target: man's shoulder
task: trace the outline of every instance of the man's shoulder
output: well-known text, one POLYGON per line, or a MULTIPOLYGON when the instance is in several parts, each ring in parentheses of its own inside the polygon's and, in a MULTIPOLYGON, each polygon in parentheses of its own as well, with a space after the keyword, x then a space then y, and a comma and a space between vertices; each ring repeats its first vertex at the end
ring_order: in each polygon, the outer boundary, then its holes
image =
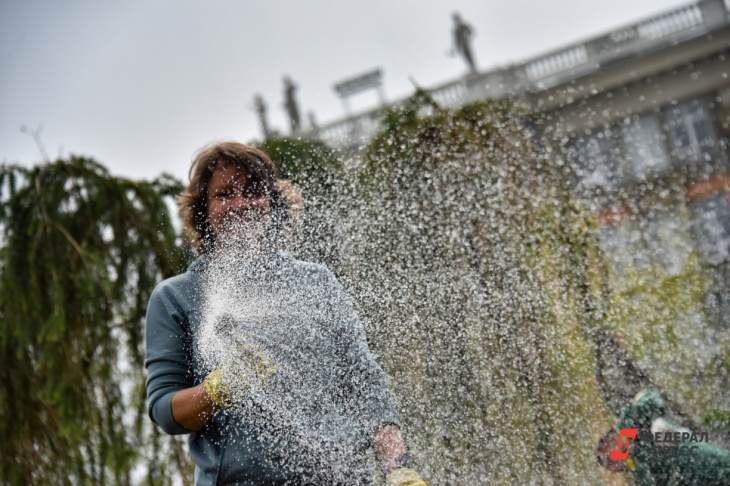
POLYGON ((193 293, 193 274, 188 270, 164 279, 156 284, 150 296, 150 301, 161 299, 177 303, 191 300, 193 293))
POLYGON ((188 271, 186 271, 176 275, 166 278, 156 284, 155 290, 162 289, 179 289, 190 285, 191 280, 191 276, 188 271))

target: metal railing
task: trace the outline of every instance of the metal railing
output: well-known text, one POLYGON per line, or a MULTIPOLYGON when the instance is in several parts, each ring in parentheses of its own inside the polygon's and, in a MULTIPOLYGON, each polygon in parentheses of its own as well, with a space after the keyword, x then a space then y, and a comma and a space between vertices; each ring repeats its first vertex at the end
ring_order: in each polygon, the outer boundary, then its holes
MULTIPOLYGON (((674 44, 706 33, 728 24, 728 12, 730 8, 730 0, 702 0, 651 17, 579 43, 575 43, 534 57, 505 68, 499 68, 447 82, 428 89, 435 101, 444 107, 456 107, 475 100, 510 96, 549 89, 595 71, 607 64, 644 51, 674 44)), ((378 130, 384 111, 383 106, 325 124, 315 130, 303 133, 303 137, 318 138, 335 147, 349 147, 366 143, 378 130)), ((405 98, 390 103, 388 107, 396 107, 404 102, 405 98)))

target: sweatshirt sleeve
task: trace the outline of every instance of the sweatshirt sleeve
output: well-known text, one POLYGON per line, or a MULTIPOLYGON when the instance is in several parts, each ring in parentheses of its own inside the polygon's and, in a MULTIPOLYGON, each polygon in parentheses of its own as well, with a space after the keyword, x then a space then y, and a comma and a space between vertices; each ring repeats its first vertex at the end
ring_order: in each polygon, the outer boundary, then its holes
POLYGON ((189 371, 188 340, 184 328, 186 324, 173 287, 162 282, 153 291, 148 304, 145 331, 145 367, 147 371, 146 390, 147 407, 150 418, 168 434, 183 434, 192 432, 183 427, 174 420, 172 412, 172 398, 176 391, 193 385, 189 382, 189 371))
POLYGON ((388 387, 385 373, 376 361, 375 357, 369 349, 364 327, 354 308, 350 297, 335 277, 331 274, 331 279, 334 290, 334 300, 335 312, 343 327, 343 345, 345 368, 345 374, 344 379, 346 388, 351 392, 360 414, 360 419, 370 434, 370 440, 376 427, 386 424, 394 424, 400 426, 400 420, 395 407, 394 398, 388 387))

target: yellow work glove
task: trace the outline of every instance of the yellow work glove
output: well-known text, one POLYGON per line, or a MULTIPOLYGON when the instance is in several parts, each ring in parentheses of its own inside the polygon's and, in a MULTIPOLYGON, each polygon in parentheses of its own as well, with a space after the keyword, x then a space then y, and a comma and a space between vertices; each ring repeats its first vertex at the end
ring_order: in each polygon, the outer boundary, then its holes
POLYGON ((203 382, 207 395, 218 409, 226 408, 230 406, 244 394, 250 390, 255 383, 260 386, 266 383, 278 369, 259 348, 249 343, 239 343, 236 345, 238 352, 232 363, 226 363, 223 369, 217 368, 208 375, 203 382))
POLYGON ((231 404, 231 398, 230 389, 225 382, 223 372, 219 369, 215 369, 203 380, 203 386, 209 399, 212 401, 216 409, 221 409, 229 407, 231 404))
POLYGON ((428 486, 427 484, 415 470, 408 468, 401 467, 393 470, 388 474, 386 476, 386 486, 428 486))

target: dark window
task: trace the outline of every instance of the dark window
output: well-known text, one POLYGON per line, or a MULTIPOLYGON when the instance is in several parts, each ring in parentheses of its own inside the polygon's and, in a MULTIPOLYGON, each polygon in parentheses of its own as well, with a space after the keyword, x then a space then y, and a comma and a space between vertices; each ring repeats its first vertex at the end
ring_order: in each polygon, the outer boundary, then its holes
POLYGON ((699 177, 707 176, 718 168, 725 165, 724 151, 717 137, 711 110, 706 100, 690 100, 665 109, 664 118, 666 131, 669 137, 669 152, 676 166, 686 171, 689 175, 699 177))

